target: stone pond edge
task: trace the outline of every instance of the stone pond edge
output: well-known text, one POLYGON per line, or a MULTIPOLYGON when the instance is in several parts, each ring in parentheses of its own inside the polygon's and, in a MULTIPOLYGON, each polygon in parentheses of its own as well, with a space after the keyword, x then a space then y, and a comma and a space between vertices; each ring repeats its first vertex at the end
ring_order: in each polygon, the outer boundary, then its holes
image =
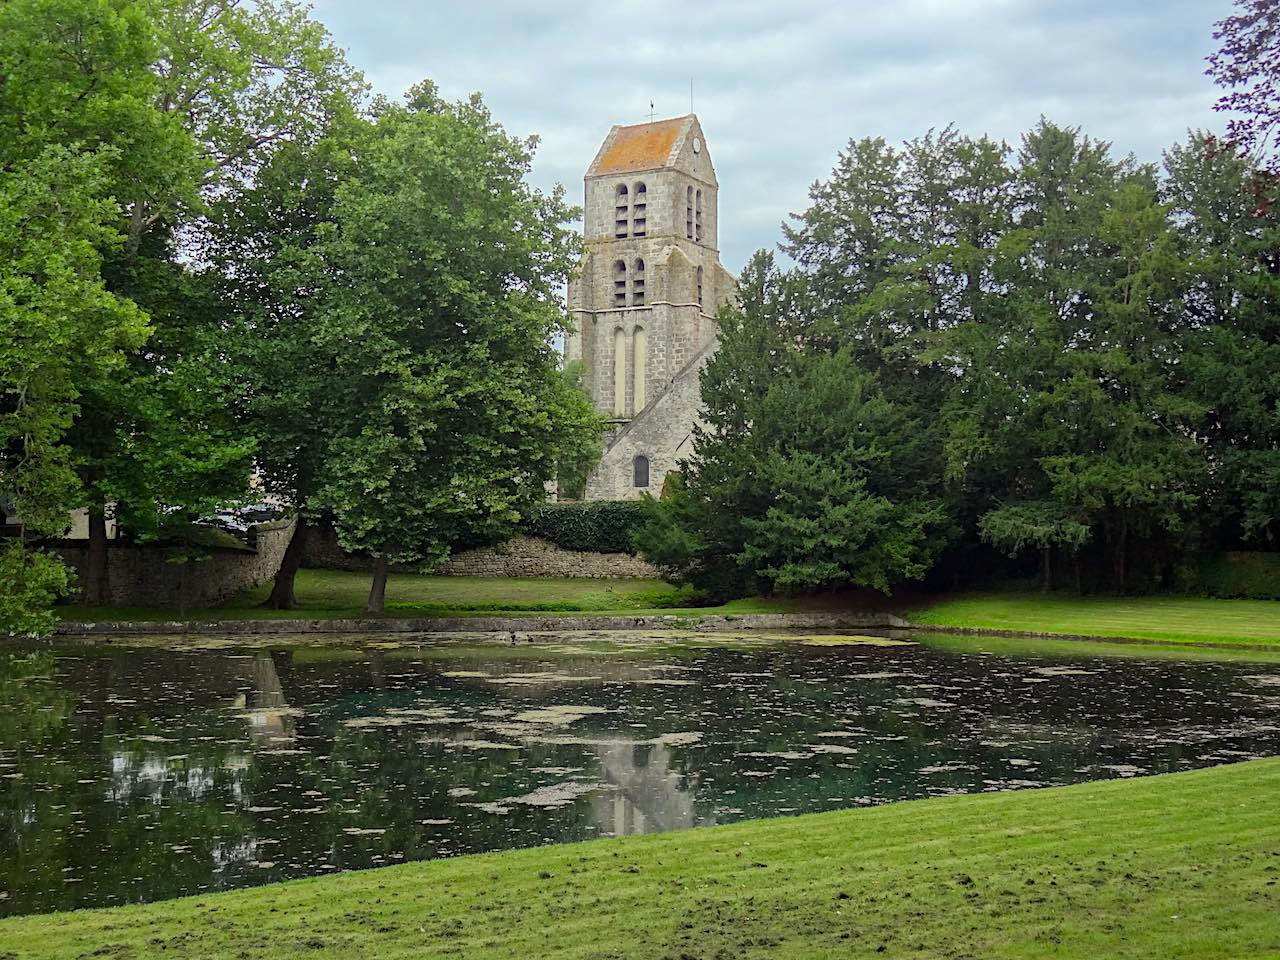
POLYGON ((522 633, 651 629, 707 632, 848 629, 882 629, 1009 638, 1070 640, 1235 650, 1275 651, 1278 644, 1166 640, 1118 635, 1102 635, 915 623, 889 612, 850 612, 837 614, 788 614, 628 615, 494 616, 389 618, 262 619, 190 621, 64 621, 59 627, 56 635, 87 638, 106 635, 171 635, 269 636, 306 633, 327 634, 350 633, 387 634, 412 633, 522 633))
POLYGON ((913 626, 895 614, 876 612, 849 614, 755 614, 688 616, 666 615, 480 616, 456 617, 199 620, 161 621, 63 621, 56 633, 61 636, 89 636, 109 634, 164 635, 261 635, 311 633, 434 633, 533 632, 654 629, 711 631, 722 630, 897 629, 913 626))

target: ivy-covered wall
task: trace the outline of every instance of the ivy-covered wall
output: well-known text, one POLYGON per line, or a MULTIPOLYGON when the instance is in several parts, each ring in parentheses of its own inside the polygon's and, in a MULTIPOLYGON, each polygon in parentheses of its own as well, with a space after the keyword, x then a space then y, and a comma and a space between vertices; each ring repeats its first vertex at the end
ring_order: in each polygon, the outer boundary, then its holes
POLYGON ((546 540, 568 550, 603 553, 632 553, 632 533, 642 521, 643 505, 637 501, 592 501, 547 504, 540 506, 527 516, 522 524, 523 533, 546 540))

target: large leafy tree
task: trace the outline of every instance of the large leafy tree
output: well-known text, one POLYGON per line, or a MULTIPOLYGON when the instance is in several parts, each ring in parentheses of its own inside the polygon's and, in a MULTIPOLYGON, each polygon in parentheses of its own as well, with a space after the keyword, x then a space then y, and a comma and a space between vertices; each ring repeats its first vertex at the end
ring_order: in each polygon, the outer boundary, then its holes
MULTIPOLYGON (((150 116, 149 134, 120 152, 112 187, 121 207, 123 244, 109 256, 103 270, 111 289, 145 307, 152 319, 152 336, 117 376, 87 381, 81 389, 80 413, 70 434, 90 516, 90 543, 84 595, 91 603, 107 600, 105 518, 110 508, 125 525, 144 535, 240 494, 246 487, 254 443, 240 433, 227 408, 226 397, 234 388, 224 346, 227 309, 207 272, 207 202, 252 178, 283 144, 314 138, 335 103, 345 103, 361 89, 361 82, 304 7, 289 0, 263 0, 250 6, 230 0, 139 0, 127 6, 148 25, 151 49, 144 62, 150 76, 134 96, 150 116)), ((93 130, 95 136, 116 138, 112 130, 93 130)))
MULTIPOLYGON (((262 350, 247 358, 247 414, 263 427, 266 475, 308 514, 329 513, 343 545, 378 557, 369 609, 382 609, 388 564, 438 561, 459 538, 483 536, 510 528, 521 509, 543 498, 562 451, 577 451, 599 427, 583 395, 559 370, 551 339, 564 316, 557 295, 575 253, 563 195, 534 192, 526 182, 534 142, 510 137, 478 100, 446 104, 428 83, 412 89, 404 106, 379 100, 369 121, 352 118, 317 148, 285 151, 273 163, 240 213, 283 229, 248 231, 263 240, 260 268, 249 278, 257 293, 249 327, 263 334, 262 350)), ((285 564, 272 602, 290 605, 292 570, 285 564)))
POLYGON ((131 302, 111 292, 102 278, 102 259, 123 245, 118 208, 112 198, 115 171, 131 141, 158 138, 148 110, 137 101, 152 79, 145 66, 152 49, 145 19, 124 4, 48 0, 15 0, 0 6, 0 495, 22 523, 22 536, 8 541, 0 558, 0 631, 41 632, 50 628, 49 602, 68 588, 68 574, 52 556, 32 548, 31 542, 65 531, 69 511, 81 501, 76 462, 65 440, 80 407, 85 383, 122 374, 128 352, 138 347, 149 334, 145 315, 131 302), (108 128, 120 135, 117 143, 101 135, 108 128))
POLYGON ((338 358, 332 343, 315 337, 334 276, 329 273, 320 244, 336 230, 334 202, 337 187, 353 173, 357 143, 368 132, 353 103, 336 105, 319 138, 287 142, 258 170, 252 181, 228 193, 212 206, 211 252, 218 269, 220 296, 234 307, 227 329, 227 352, 235 372, 230 403, 242 428, 259 441, 254 461, 267 492, 296 509, 296 528, 265 605, 282 610, 295 607, 294 583, 313 521, 324 509, 314 505, 334 421, 342 419, 331 384, 338 358))

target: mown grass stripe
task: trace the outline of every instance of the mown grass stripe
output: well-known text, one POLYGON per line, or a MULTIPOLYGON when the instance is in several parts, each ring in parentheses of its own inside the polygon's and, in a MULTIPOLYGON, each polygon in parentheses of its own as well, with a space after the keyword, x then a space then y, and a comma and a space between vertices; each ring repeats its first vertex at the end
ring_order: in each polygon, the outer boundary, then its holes
POLYGON ((30 958, 156 956, 273 958, 526 957, 793 957, 842 956, 915 956, 1207 957, 1280 955, 1280 819, 1273 801, 1280 783, 1280 759, 1174 775, 1007 794, 951 797, 648 837, 628 838, 423 863, 149 905, 0 921, 0 947, 30 958))

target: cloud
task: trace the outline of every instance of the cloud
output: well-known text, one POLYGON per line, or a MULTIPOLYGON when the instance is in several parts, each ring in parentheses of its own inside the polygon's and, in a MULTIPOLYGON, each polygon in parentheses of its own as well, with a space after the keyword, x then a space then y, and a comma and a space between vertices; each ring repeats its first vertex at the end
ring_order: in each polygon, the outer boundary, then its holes
POLYGON ((840 0, 706 0, 699 4, 662 0, 593 3, 499 0, 454 4, 405 0, 316 0, 315 13, 379 92, 398 97, 409 85, 429 76, 452 99, 480 90, 498 120, 514 133, 542 136, 533 178, 544 188, 558 181, 579 197, 582 175, 611 124, 645 121, 651 99, 660 118, 689 111, 689 81, 720 181, 720 238, 724 265, 736 272, 753 250, 778 243, 780 221, 805 207, 808 185, 827 174, 847 140, 875 134, 896 143, 953 122, 964 132, 1015 142, 1042 115, 1112 142, 1117 150, 1151 162, 1190 128, 1221 129, 1223 121, 1211 111, 1217 91, 1203 74, 1204 58, 1213 49, 1212 24, 1231 12, 1230 0, 840 0))

